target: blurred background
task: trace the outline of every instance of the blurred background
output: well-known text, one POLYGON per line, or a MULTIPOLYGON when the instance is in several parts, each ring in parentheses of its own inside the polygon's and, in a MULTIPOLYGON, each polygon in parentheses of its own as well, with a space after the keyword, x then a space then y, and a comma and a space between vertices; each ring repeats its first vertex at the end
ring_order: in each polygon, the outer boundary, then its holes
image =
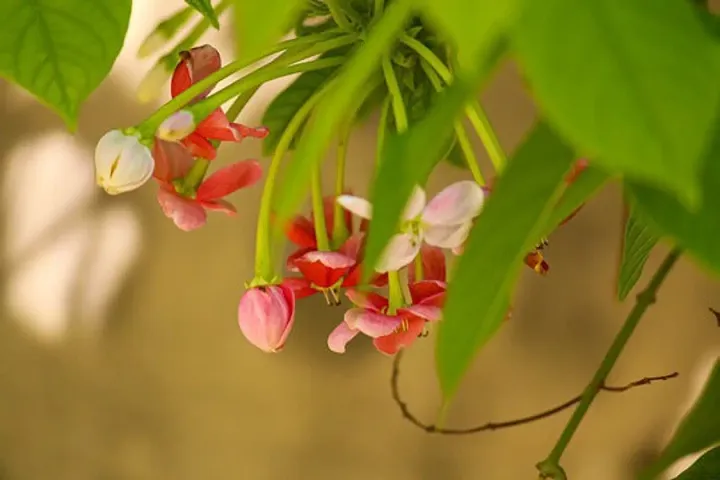
MULTIPOLYGON (((326 307, 321 296, 298 303, 296 327, 281 355, 265 355, 245 341, 237 326, 236 310, 244 282, 252 278, 254 231, 261 187, 239 191, 231 198, 241 213, 233 220, 213 213, 205 229, 182 233, 160 212, 152 183, 133 193, 111 198, 94 185, 92 156, 95 143, 106 130, 136 124, 169 97, 167 88, 155 104, 139 104, 134 92, 154 60, 136 60, 136 48, 161 18, 182 6, 181 0, 136 2, 124 49, 111 74, 84 106, 77 135, 68 134, 58 117, 19 90, 0 80, 0 245, 3 257, 0 269, 0 480, 318 479, 439 480, 536 478, 534 464, 548 455, 571 411, 527 426, 463 437, 430 436, 402 419, 389 391, 391 360, 375 352, 368 341, 355 341, 344 356, 327 351, 326 336, 341 319, 342 309, 326 307)), ((543 279, 527 269, 517 292, 513 317, 477 358, 450 412, 448 426, 461 427, 516 418, 549 408, 581 393, 631 306, 616 302, 614 286, 621 236, 621 191, 609 186, 574 219, 551 237, 547 253, 552 273, 543 279)), ((621 385, 642 377, 680 371, 680 378, 619 394, 600 394, 562 460, 572 480, 629 479, 659 451, 702 383, 720 349, 720 334, 708 306, 720 307, 720 285, 686 259, 678 264, 608 380, 621 385)), ((533 123, 534 111, 511 64, 499 70, 482 99, 505 147, 512 152, 533 123)), ((415 414, 431 423, 439 406, 431 336, 410 349, 402 364, 401 392, 415 414)), ((375 116, 352 136, 348 177, 352 190, 365 193, 374 149, 375 116)), ((286 78, 263 87, 239 120, 250 125, 259 124, 264 104, 290 81, 286 78)), ((248 139, 241 145, 223 145, 217 164, 261 155, 259 141, 248 139)), ((431 194, 468 174, 444 164, 428 184, 431 194)), ((228 30, 205 37, 230 59, 233 44, 228 30)), ((665 245, 651 258, 648 271, 656 267, 667 249, 665 245)))

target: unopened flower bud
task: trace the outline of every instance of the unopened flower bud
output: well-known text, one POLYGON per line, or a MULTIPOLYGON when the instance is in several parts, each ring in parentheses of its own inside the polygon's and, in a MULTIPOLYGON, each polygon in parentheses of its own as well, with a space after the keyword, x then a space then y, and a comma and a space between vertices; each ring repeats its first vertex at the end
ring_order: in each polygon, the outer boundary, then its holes
POLYGON ((154 160, 150 151, 145 145, 141 144, 138 137, 131 135, 127 135, 118 130, 112 130, 104 135, 97 144, 95 152, 95 159, 96 181, 108 194, 115 195, 136 189, 149 180, 153 173, 154 167, 154 160))
POLYGON ((252 288, 247 291, 240 300, 238 311, 238 322, 241 330, 248 341, 265 352, 277 352, 282 349, 294 323, 295 305, 295 299, 293 291, 285 285, 267 285, 252 288))
POLYGON ((172 114, 161 123, 156 132, 156 136, 162 140, 169 141, 179 141, 186 137, 195 130, 196 126, 192 113, 186 110, 182 110, 172 114))

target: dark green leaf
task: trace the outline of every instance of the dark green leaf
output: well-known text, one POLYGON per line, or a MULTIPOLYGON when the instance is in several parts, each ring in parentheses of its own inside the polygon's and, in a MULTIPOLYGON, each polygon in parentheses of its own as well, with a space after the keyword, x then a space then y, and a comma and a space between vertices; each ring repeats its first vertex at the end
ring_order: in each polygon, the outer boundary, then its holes
POLYGON ((278 41, 283 35, 291 30, 298 15, 305 4, 304 0, 235 0, 235 28, 239 60, 247 60, 259 56, 274 43, 278 41))
POLYGON ((702 203, 698 209, 690 210, 669 194, 653 187, 637 183, 628 183, 627 190, 635 200, 638 210, 657 232, 667 234, 703 264, 720 273, 720 215, 717 210, 720 203, 720 122, 717 122, 714 136, 715 140, 703 162, 701 175, 702 203))
POLYGON ((322 160, 325 151, 338 127, 348 115, 353 115, 360 106, 358 102, 364 100, 363 91, 368 88, 368 83, 376 73, 382 56, 390 47, 404 26, 412 10, 414 0, 396 0, 388 5, 382 18, 371 28, 365 41, 343 66, 334 80, 335 84, 322 99, 297 146, 293 159, 286 169, 284 179, 276 188, 276 213, 280 222, 287 220, 301 202, 309 189, 311 173, 322 160))
POLYGON ((185 2, 206 18, 207 18, 211 25, 217 29, 220 29, 218 18, 210 0, 185 0, 185 2))
POLYGON ((521 271, 524 256, 530 251, 540 236, 552 209, 563 189, 565 176, 573 165, 574 153, 546 124, 539 124, 508 163, 506 169, 498 181, 474 227, 450 285, 443 319, 439 326, 436 349, 437 370, 442 391, 446 402, 454 395, 464 374, 478 351, 491 337, 501 324, 506 315, 511 291, 521 271))
POLYGON ((686 205, 696 205, 699 200, 700 159, 709 140, 708 136, 720 95, 717 79, 720 75, 719 45, 704 28, 688 0, 639 0, 628 2, 622 0, 600 1, 548 0, 541 2, 527 2, 515 32, 516 48, 540 105, 551 122, 600 166, 617 173, 674 191, 686 205))
POLYGON ((705 453, 687 469, 672 480, 716 480, 720 478, 720 445, 710 450, 705 453))
POLYGON ((453 136, 451 142, 451 146, 447 154, 444 158, 451 164, 457 167, 467 169, 468 167, 467 160, 465 155, 457 140, 457 136, 453 136))
POLYGON ((372 90, 359 108, 356 114, 355 122, 364 122, 375 110, 375 109, 380 107, 388 94, 387 88, 384 83, 381 83, 372 90))
POLYGON ((623 301, 638 281, 648 258, 652 250, 659 240, 658 236, 650 229, 635 207, 630 206, 627 213, 622 244, 622 254, 617 286, 618 300, 623 301))
MULTIPOLYGON (((334 75, 338 67, 306 72, 300 75, 268 105, 261 122, 270 132, 263 142, 263 154, 267 156, 273 153, 288 124, 297 112, 314 93, 334 75)), ((297 135, 291 141, 290 148, 294 149, 296 140, 302 133, 302 127, 297 135)))
POLYGON ((720 415, 718 415, 718 405, 720 405, 720 359, 715 364, 701 395, 679 425, 673 437, 656 462, 640 477, 644 480, 654 480, 663 471, 677 460, 685 456, 702 450, 720 442, 720 415))
POLYGON ((45 1, 13 0, 2 0, 0 4, 0 18, 6 19, 0 31, 0 75, 20 85, 58 113, 71 131, 75 131, 80 105, 108 74, 123 44, 131 9, 131 0, 94 0, 90 8, 86 0, 45 1))

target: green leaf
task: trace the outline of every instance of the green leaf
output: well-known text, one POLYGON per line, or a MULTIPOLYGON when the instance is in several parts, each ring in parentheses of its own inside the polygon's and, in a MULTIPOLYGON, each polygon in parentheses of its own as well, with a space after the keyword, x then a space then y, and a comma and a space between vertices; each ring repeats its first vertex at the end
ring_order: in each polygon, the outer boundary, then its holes
POLYGON ((435 24, 451 41, 457 49, 458 59, 461 66, 470 67, 477 67, 475 62, 484 56, 484 52, 487 47, 487 39, 496 37, 507 29, 513 21, 518 11, 519 0, 492 1, 488 0, 422 0, 422 5, 425 15, 431 23, 435 24))
POLYGON ((206 18, 214 28, 219 29, 220 27, 217 15, 214 9, 210 0, 185 0, 186 3, 206 18))
POLYGON ((717 413, 718 405, 720 405, 720 360, 717 360, 702 393, 691 409, 685 416, 676 431, 673 437, 656 462, 639 477, 644 480, 650 480, 655 478, 677 460, 685 456, 702 450, 720 442, 720 417, 717 413))
POLYGON ((630 206, 626 218, 622 247, 622 254, 617 286, 617 294, 620 301, 624 300, 640 278, 644 266, 652 250, 659 240, 658 236, 652 231, 634 206, 630 206))
POLYGON ((687 469, 672 480, 717 480, 720 476, 720 445, 706 452, 687 469))
POLYGON ((370 81, 377 72, 381 57, 390 48, 409 18, 415 0, 396 0, 388 4, 383 16, 370 30, 366 40, 348 60, 333 81, 334 87, 330 88, 316 109, 312 118, 305 128, 304 133, 298 144, 292 161, 288 165, 282 182, 277 186, 276 213, 280 222, 287 220, 303 200, 309 188, 311 174, 323 157, 325 151, 340 123, 360 107, 358 103, 364 100, 363 91, 367 89, 370 81))
POLYGON ((675 192, 686 205, 695 206, 699 200, 699 175, 701 155, 710 139, 708 135, 720 97, 717 80, 720 76, 720 44, 712 38, 687 0, 637 0, 630 2, 619 0, 600 1, 549 0, 541 2, 528 1, 516 26, 515 45, 522 64, 545 116, 567 137, 599 165, 614 173, 619 173, 675 192))
MULTIPOLYGON (((270 130, 263 143, 263 155, 271 155, 274 151, 288 124, 297 112, 313 94, 335 74, 339 67, 306 72, 300 75, 269 104, 263 116, 262 124, 270 130)), ((302 135, 303 127, 291 141, 290 148, 294 150, 297 138, 302 135)))
POLYGON ((506 316, 511 291, 521 271, 524 257, 537 241, 565 184, 564 177, 570 169, 575 155, 546 124, 538 124, 508 164, 498 181, 472 231, 449 288, 443 319, 439 326, 436 348, 436 363, 441 388, 446 402, 455 394, 462 378, 479 349, 491 338, 506 316))
POLYGON ((720 204, 720 120, 715 125, 714 141, 705 157, 702 167, 701 178, 702 204, 695 210, 690 210, 668 193, 653 187, 635 182, 627 183, 627 191, 635 201, 638 210, 657 232, 667 234, 690 254, 704 265, 720 273, 720 216, 717 209, 720 204))
POLYGON ((76 129, 80 106, 108 74, 123 44, 131 9, 131 0, 94 0, 89 8, 87 0, 43 1, 16 0, 2 0, 0 4, 0 18, 6 19, 0 31, 0 75, 26 89, 42 102, 58 113, 72 132, 76 129))
POLYGON ((236 39, 237 44, 238 60, 247 60, 260 55, 285 34, 291 30, 298 14, 306 3, 302 0, 235 0, 234 11, 236 39))

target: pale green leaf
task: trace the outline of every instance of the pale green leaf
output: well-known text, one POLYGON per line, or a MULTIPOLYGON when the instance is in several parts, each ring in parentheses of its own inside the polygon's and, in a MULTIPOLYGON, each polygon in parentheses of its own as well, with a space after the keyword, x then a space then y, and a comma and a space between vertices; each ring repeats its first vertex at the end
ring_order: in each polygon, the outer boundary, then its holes
POLYGON ((617 294, 620 301, 624 300, 640 278, 645 264, 652 250, 659 240, 658 236, 648 227, 646 222, 633 206, 630 206, 626 218, 622 244, 622 253, 617 284, 617 294))
POLYGON ((446 402, 455 394, 462 378, 478 351, 494 334, 506 316, 510 295, 522 267, 524 257, 537 241, 565 184, 564 178, 574 162, 574 153, 546 124, 539 124, 512 158, 497 183, 473 229, 450 284, 443 319, 439 324, 436 353, 437 370, 441 388, 446 402))
POLYGON ((80 106, 108 74, 122 46, 128 25, 131 8, 130 0, 27 0, 1 0, 0 5, 0 17, 6 20, 0 31, 0 75, 23 87, 61 116, 70 130, 75 131, 80 106))
POLYGON ((595 162, 609 171, 671 190, 687 205, 696 205, 700 198, 699 182, 701 156, 709 140, 709 132, 720 97, 720 45, 704 27, 693 6, 686 0, 616 0, 598 1, 548 0, 541 2, 528 1, 515 30, 515 46, 536 98, 548 119, 595 162))
POLYGON ((208 19, 210 23, 214 28, 219 29, 220 27, 217 14, 210 0, 185 0, 185 2, 198 12, 208 19))
POLYGON ((238 60, 245 60, 255 58, 260 55, 276 42, 280 41, 281 37, 291 30, 299 13, 305 4, 303 0, 235 0, 234 13, 238 60))

